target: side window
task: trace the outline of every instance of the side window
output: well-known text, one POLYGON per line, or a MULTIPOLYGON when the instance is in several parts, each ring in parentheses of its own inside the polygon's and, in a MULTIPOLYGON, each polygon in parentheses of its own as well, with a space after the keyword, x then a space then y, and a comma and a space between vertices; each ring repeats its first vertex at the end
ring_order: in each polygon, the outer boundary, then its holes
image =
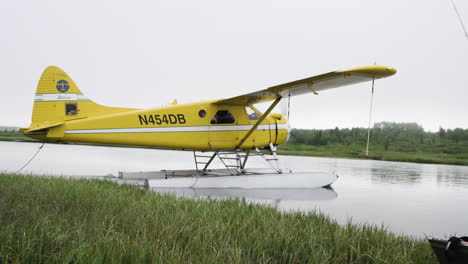
POLYGON ((211 122, 211 124, 230 124, 235 122, 235 120, 232 114, 227 110, 219 110, 212 119, 211 122))
POLYGON ((79 110, 78 111, 77 104, 75 103, 67 103, 65 106, 66 115, 70 116, 73 115, 77 115, 79 110))

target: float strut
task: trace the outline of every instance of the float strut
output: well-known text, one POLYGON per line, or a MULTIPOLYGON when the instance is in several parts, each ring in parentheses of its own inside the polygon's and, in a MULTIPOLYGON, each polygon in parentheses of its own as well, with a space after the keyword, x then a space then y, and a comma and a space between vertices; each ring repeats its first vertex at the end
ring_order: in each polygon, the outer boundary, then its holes
POLYGON ((215 152, 211 157, 205 166, 204 165, 203 171, 207 171, 206 170, 210 164, 216 156, 218 152, 215 152))

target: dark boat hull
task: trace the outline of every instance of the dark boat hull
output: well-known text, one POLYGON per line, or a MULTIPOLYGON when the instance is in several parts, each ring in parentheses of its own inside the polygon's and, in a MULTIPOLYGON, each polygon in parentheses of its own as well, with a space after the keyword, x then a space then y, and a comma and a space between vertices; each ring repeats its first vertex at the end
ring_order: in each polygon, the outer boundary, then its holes
POLYGON ((453 237, 449 239, 428 238, 428 242, 429 241, 434 252, 438 259, 441 264, 468 264, 468 238, 464 237, 460 238, 453 237))

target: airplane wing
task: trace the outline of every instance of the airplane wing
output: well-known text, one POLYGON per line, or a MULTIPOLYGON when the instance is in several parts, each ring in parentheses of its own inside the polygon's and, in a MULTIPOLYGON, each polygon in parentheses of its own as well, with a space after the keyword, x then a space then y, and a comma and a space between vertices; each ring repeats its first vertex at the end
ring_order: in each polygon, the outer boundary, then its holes
POLYGON ((373 65, 341 71, 335 71, 283 84, 275 86, 259 91, 213 102, 216 104, 223 105, 240 105, 238 106, 249 105, 274 100, 280 97, 295 96, 307 93, 316 93, 316 92, 339 87, 387 77, 391 76, 397 72, 395 68, 384 66, 373 65))

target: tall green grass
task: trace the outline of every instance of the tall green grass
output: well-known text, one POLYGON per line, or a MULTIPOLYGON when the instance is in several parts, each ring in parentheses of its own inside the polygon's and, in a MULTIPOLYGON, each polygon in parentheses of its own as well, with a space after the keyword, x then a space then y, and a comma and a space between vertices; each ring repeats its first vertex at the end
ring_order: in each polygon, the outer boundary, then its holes
POLYGON ((99 180, 72 180, 34 176, 17 176, 0 172, 0 263, 151 263, 155 262, 182 263, 394 263, 437 263, 427 242, 393 234, 381 227, 349 224, 342 226, 322 214, 282 213, 267 207, 249 204, 236 200, 217 201, 195 200, 151 193, 134 187, 99 180))

